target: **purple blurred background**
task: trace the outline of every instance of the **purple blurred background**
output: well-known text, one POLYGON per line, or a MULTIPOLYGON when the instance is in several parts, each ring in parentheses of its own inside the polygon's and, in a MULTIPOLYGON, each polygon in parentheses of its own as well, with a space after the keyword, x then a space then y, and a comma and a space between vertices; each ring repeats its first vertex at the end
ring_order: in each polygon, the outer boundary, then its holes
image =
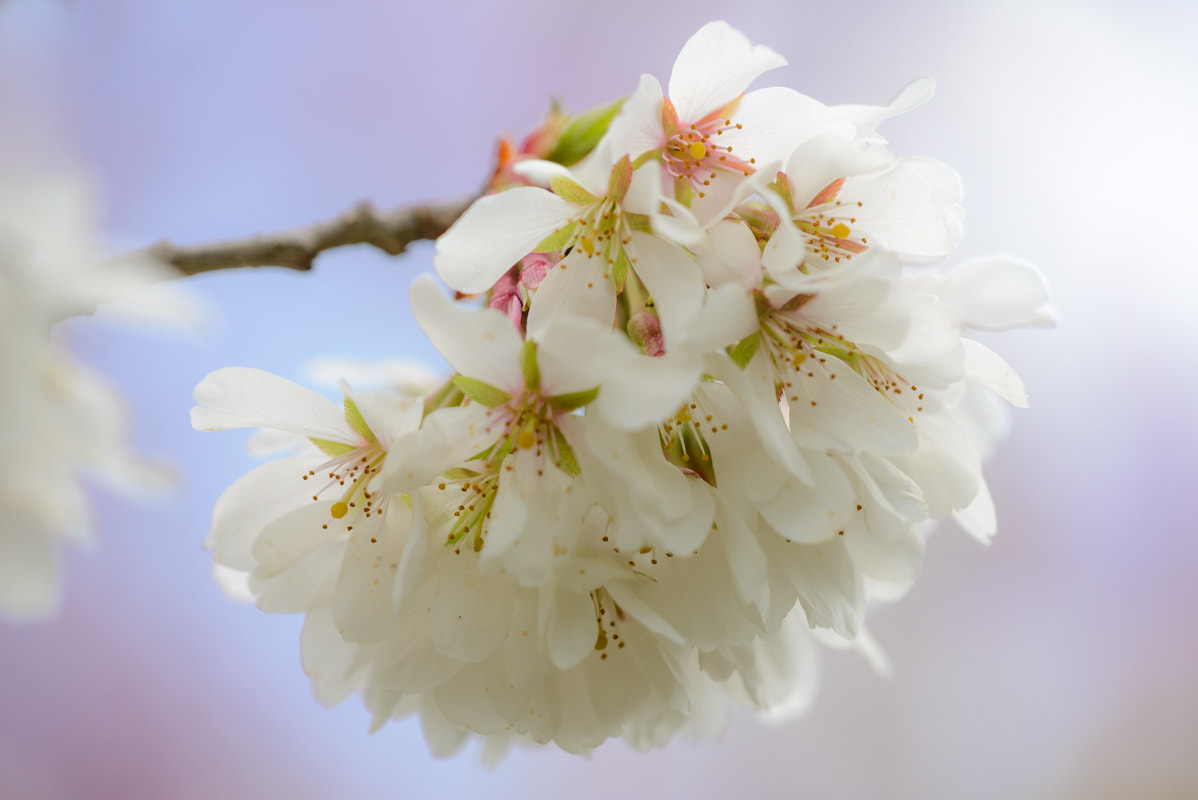
POLYGON ((822 3, 806 2, 578 3, 538 0, 504 3, 269 0, 78 0, 0 0, 0 133, 87 167, 97 181, 105 234, 131 248, 165 237, 188 243, 271 231, 328 218, 366 197, 383 206, 469 194, 487 177, 496 134, 530 130, 555 94, 577 111, 632 91, 642 71, 666 79, 679 46, 706 20, 724 18, 792 62, 758 83, 788 85, 826 102, 882 102, 917 75, 938 79, 935 101, 884 126, 898 153, 942 158, 963 174, 969 218, 960 257, 1005 251, 1036 260, 1053 283, 1061 327, 985 337, 1022 373, 1032 399, 988 471, 1000 515, 1000 536, 985 549, 948 524, 932 539, 921 578, 902 603, 876 611, 871 630, 896 664, 893 678, 878 678, 852 653, 827 653, 821 697, 806 718, 774 729, 738 714, 723 738, 640 755, 615 742, 586 760, 553 752, 514 752, 496 771, 478 767, 471 751, 447 762, 430 759, 415 721, 367 735, 368 716, 354 699, 331 711, 314 702, 298 659, 299 618, 266 615, 221 596, 200 546, 214 497, 252 464, 237 433, 197 435, 188 424, 191 388, 211 369, 239 363, 300 379, 311 356, 412 356, 439 364, 409 318, 405 286, 432 263, 427 245, 395 261, 365 248, 324 255, 311 275, 275 270, 204 276, 189 284, 214 312, 204 337, 148 335, 89 320, 69 326, 76 352, 120 384, 129 399, 139 448, 175 464, 182 489, 149 509, 94 491, 100 547, 67 555, 64 612, 49 625, 0 628, 0 797, 9 800, 272 798, 534 797, 977 798, 1185 798, 1198 796, 1198 623, 1191 574, 1198 563, 1198 528, 1192 508, 1198 448, 1198 267, 1194 262, 1198 110, 1198 6, 1186 2, 822 3))

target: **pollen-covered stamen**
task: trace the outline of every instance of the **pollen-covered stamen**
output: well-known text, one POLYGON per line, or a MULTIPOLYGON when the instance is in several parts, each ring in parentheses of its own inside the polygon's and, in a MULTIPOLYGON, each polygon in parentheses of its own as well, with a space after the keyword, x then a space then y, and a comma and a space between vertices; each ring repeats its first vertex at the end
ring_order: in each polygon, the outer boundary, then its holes
MULTIPOLYGON (((740 98, 694 123, 677 124, 667 119, 667 131, 674 130, 667 137, 663 152, 665 170, 676 178, 688 181, 700 197, 706 197, 707 187, 723 173, 734 173, 746 177, 756 170, 756 158, 745 159, 733 154, 733 146, 723 138, 727 131, 743 129, 743 124, 734 121, 733 112, 740 98)), ((667 100, 663 114, 668 118, 673 109, 667 100)))
POLYGON ((372 478, 379 473, 386 458, 386 453, 378 443, 366 443, 339 456, 333 458, 302 476, 305 481, 321 476, 326 478, 324 483, 312 496, 313 501, 318 502, 331 490, 341 490, 339 498, 329 505, 331 519, 342 520, 348 517, 351 521, 359 515, 369 517, 381 513, 387 502, 387 495, 369 491, 372 478))
POLYGON ((716 486, 716 476, 710 448, 706 437, 727 429, 727 425, 721 425, 712 414, 701 408, 698 397, 694 396, 673 415, 658 425, 658 432, 663 452, 669 462, 683 470, 699 477, 712 486, 716 486))
POLYGON ((845 179, 839 178, 828 185, 816 195, 805 208, 795 213, 794 224, 807 236, 805 243, 810 257, 834 263, 849 259, 868 249, 868 241, 857 226, 858 216, 863 206, 861 201, 844 201, 838 197, 845 179))
POLYGON ((796 373, 806 372, 807 377, 814 378, 817 374, 813 364, 817 363, 829 368, 821 371, 831 380, 835 380, 836 368, 831 366, 838 363, 862 376, 880 393, 897 406, 905 408, 909 406, 917 412, 922 412, 923 393, 883 361, 863 351, 853 342, 835 333, 807 323, 794 313, 779 310, 770 312, 762 318, 762 326, 781 399, 794 403, 800 399, 794 379, 796 373), (910 398, 915 398, 913 406, 910 398))
POLYGON ((614 643, 616 649, 623 649, 627 644, 621 637, 618 623, 626 619, 623 611, 603 589, 596 589, 590 593, 592 599, 597 627, 597 634, 593 650, 600 652, 600 660, 607 660, 609 653, 608 647, 614 643))
POLYGON ((457 479, 447 479, 437 484, 437 490, 451 494, 458 502, 452 514, 452 522, 447 535, 446 545, 456 545, 471 536, 472 549, 476 552, 481 551, 484 545, 486 522, 490 516, 491 509, 498 491, 498 472, 491 472, 480 475, 473 474, 457 479))

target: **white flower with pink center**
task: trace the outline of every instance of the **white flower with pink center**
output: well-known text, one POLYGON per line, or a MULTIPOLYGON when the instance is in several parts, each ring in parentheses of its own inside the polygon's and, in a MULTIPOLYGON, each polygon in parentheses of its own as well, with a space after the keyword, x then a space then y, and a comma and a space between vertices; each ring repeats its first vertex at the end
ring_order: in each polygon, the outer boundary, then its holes
POLYGON ((763 73, 786 64, 785 58, 765 46, 753 46, 743 34, 721 21, 706 24, 685 44, 673 66, 667 98, 656 78, 645 75, 609 131, 613 153, 639 159, 651 154, 660 159, 669 184, 667 191, 686 204, 705 225, 719 219, 735 204, 737 191, 744 179, 763 167, 783 162, 802 141, 822 131, 837 131, 850 136, 855 127, 823 105, 788 88, 773 87, 745 93, 749 85, 763 73))

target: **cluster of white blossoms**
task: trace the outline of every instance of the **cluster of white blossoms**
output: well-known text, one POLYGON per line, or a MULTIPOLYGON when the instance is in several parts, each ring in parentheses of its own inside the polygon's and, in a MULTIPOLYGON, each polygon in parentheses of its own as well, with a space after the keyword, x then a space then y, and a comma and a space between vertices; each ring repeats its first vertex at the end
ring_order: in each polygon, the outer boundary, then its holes
MULTIPOLYGON (((0 385, 0 450, 4 455, 0 478, 0 618, 23 621, 43 618, 55 610, 60 595, 58 562, 61 543, 86 544, 92 540, 89 506, 81 474, 124 492, 161 486, 170 480, 170 473, 133 455, 127 447, 127 415, 120 397, 103 378, 76 361, 63 343, 58 324, 71 317, 94 312, 101 303, 133 299, 134 311, 146 287, 168 276, 166 267, 142 257, 103 262, 93 231, 88 191, 80 177, 65 172, 52 175, 0 171, 0 385)), ((190 313, 178 298, 159 309, 163 314, 190 313)))
POLYGON ((1048 292, 1036 269, 1008 258, 971 262, 946 273, 907 269, 945 259, 961 235, 960 186, 955 172, 934 161, 896 157, 876 130, 879 123, 928 99, 931 82, 915 82, 891 106, 826 106, 786 88, 745 89, 784 60, 723 23, 711 23, 684 45, 666 91, 649 75, 617 112, 587 116, 585 158, 511 158, 502 189, 477 200, 436 244, 436 272, 458 294, 482 296, 485 308, 451 299, 426 275, 411 287, 411 311, 455 374, 425 396, 346 391, 343 405, 270 374, 238 367, 214 372, 197 387, 193 423, 199 429, 263 426, 305 437, 306 452, 266 463, 236 482, 218 501, 208 544, 217 563, 245 574, 262 610, 305 614, 301 657, 321 700, 332 703, 359 692, 377 725, 418 713, 433 751, 448 754, 474 733, 500 751, 511 741, 550 743, 584 753, 615 736, 641 747, 661 745, 678 731, 704 733, 719 727, 733 701, 778 717, 808 704, 817 668, 812 638, 860 642, 870 601, 896 598, 917 578, 929 521, 950 516, 983 541, 996 529, 981 462, 1005 427, 1001 402, 1026 405, 1024 389, 1004 360, 962 332, 1045 322, 1048 292))

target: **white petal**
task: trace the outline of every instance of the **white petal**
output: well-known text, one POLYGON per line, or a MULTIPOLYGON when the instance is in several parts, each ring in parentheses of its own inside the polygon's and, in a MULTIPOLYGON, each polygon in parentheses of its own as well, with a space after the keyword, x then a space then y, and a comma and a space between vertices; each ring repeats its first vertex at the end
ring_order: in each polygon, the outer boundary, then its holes
POLYGON ((549 624, 547 642, 550 656, 555 667, 561 670, 570 669, 579 663, 593 650, 598 631, 593 604, 588 594, 559 590, 554 591, 554 611, 549 624))
POLYGON ((914 169, 901 163, 878 177, 863 181, 847 180, 841 192, 845 202, 860 201, 863 205, 856 211, 858 229, 866 232, 870 245, 880 245, 897 253, 908 263, 930 263, 946 256, 955 244, 945 206, 914 169))
POLYGON ((996 510, 992 496, 984 479, 979 485, 977 494, 973 501, 963 509, 954 512, 953 517, 962 528, 971 536, 983 544, 988 544, 997 531, 997 523, 996 510))
POLYGON ((1049 291, 1042 273, 1030 263, 1007 257, 989 257, 970 260, 950 272, 944 279, 940 292, 945 313, 962 323, 971 327, 990 330, 997 330, 1021 326, 1050 324, 1054 318, 1049 306, 1049 291))
POLYGON ((292 382, 261 370, 241 367, 230 367, 211 372, 196 388, 194 394, 198 406, 191 410, 192 425, 198 430, 214 430, 251 427, 264 427, 342 443, 359 443, 363 438, 349 427, 342 408, 323 396, 292 382))
POLYGON ((540 241, 566 224, 578 207, 550 192, 536 187, 519 187, 477 199, 436 243, 435 269, 442 280, 452 288, 465 293, 479 293, 487 290, 513 265, 531 252, 540 241))
POLYGON ((260 531, 269 523, 310 502, 311 489, 302 477, 324 460, 322 456, 305 455, 276 460, 262 464, 230 485, 215 503, 210 531, 203 546, 212 552, 214 561, 235 569, 247 571, 254 569, 257 563, 252 553, 252 546, 260 531))
MULTIPOLYGON (((727 283, 735 283, 749 290, 757 288, 762 279, 761 251, 751 230, 743 221, 725 219, 719 221, 708 230, 709 246, 696 253, 696 261, 707 284, 715 288, 727 283)), ((795 251, 801 257, 801 243, 795 251)))
POLYGON ((706 24, 684 45, 674 64, 669 83, 669 95, 676 108, 680 121, 687 123, 696 122, 707 114, 722 107, 743 93, 754 79, 766 71, 785 65, 787 60, 766 46, 752 46, 744 34, 719 21, 706 24))
POLYGON ((414 317, 431 342, 456 371, 464 375, 508 391, 516 390, 523 386, 521 359, 523 342, 519 333, 504 314, 491 309, 471 309, 454 302, 443 293, 430 275, 421 275, 414 280, 410 289, 410 302, 414 317))
POLYGON ((991 350, 978 342, 968 339, 961 339, 965 352, 965 363, 967 376, 1006 400, 1014 406, 1022 408, 1028 407, 1027 393, 1022 382, 1011 366, 991 350))
POLYGON ((60 596, 58 561, 54 543, 40 525, 19 515, 7 515, 0 530, 0 616, 12 621, 32 621, 51 615, 57 608, 60 596))
POLYGON ((621 156, 628 155, 633 159, 648 151, 661 149, 664 145, 664 131, 662 125, 663 92, 659 82, 652 75, 642 75, 636 91, 625 102, 618 117, 612 122, 609 131, 612 152, 617 159, 621 156))
POLYGON ((843 105, 834 108, 852 122, 871 130, 885 119, 914 109, 930 100, 934 93, 935 84, 932 79, 924 77, 913 81, 901 89, 892 101, 885 106, 843 105))
POLYGON ((389 454, 383 468, 384 490, 391 492, 405 492, 415 490, 454 465, 479 453, 497 439, 497 433, 489 426, 492 419, 491 410, 474 403, 461 406, 439 409, 426 418, 420 430, 403 438, 399 446, 389 454))
POLYGON ((589 257, 581 248, 576 247, 567 257, 548 271, 533 297, 528 316, 527 327, 530 336, 536 339, 545 338, 545 329, 555 320, 567 317, 579 317, 593 320, 610 329, 616 310, 616 296, 614 286, 603 257, 599 253, 589 257))

